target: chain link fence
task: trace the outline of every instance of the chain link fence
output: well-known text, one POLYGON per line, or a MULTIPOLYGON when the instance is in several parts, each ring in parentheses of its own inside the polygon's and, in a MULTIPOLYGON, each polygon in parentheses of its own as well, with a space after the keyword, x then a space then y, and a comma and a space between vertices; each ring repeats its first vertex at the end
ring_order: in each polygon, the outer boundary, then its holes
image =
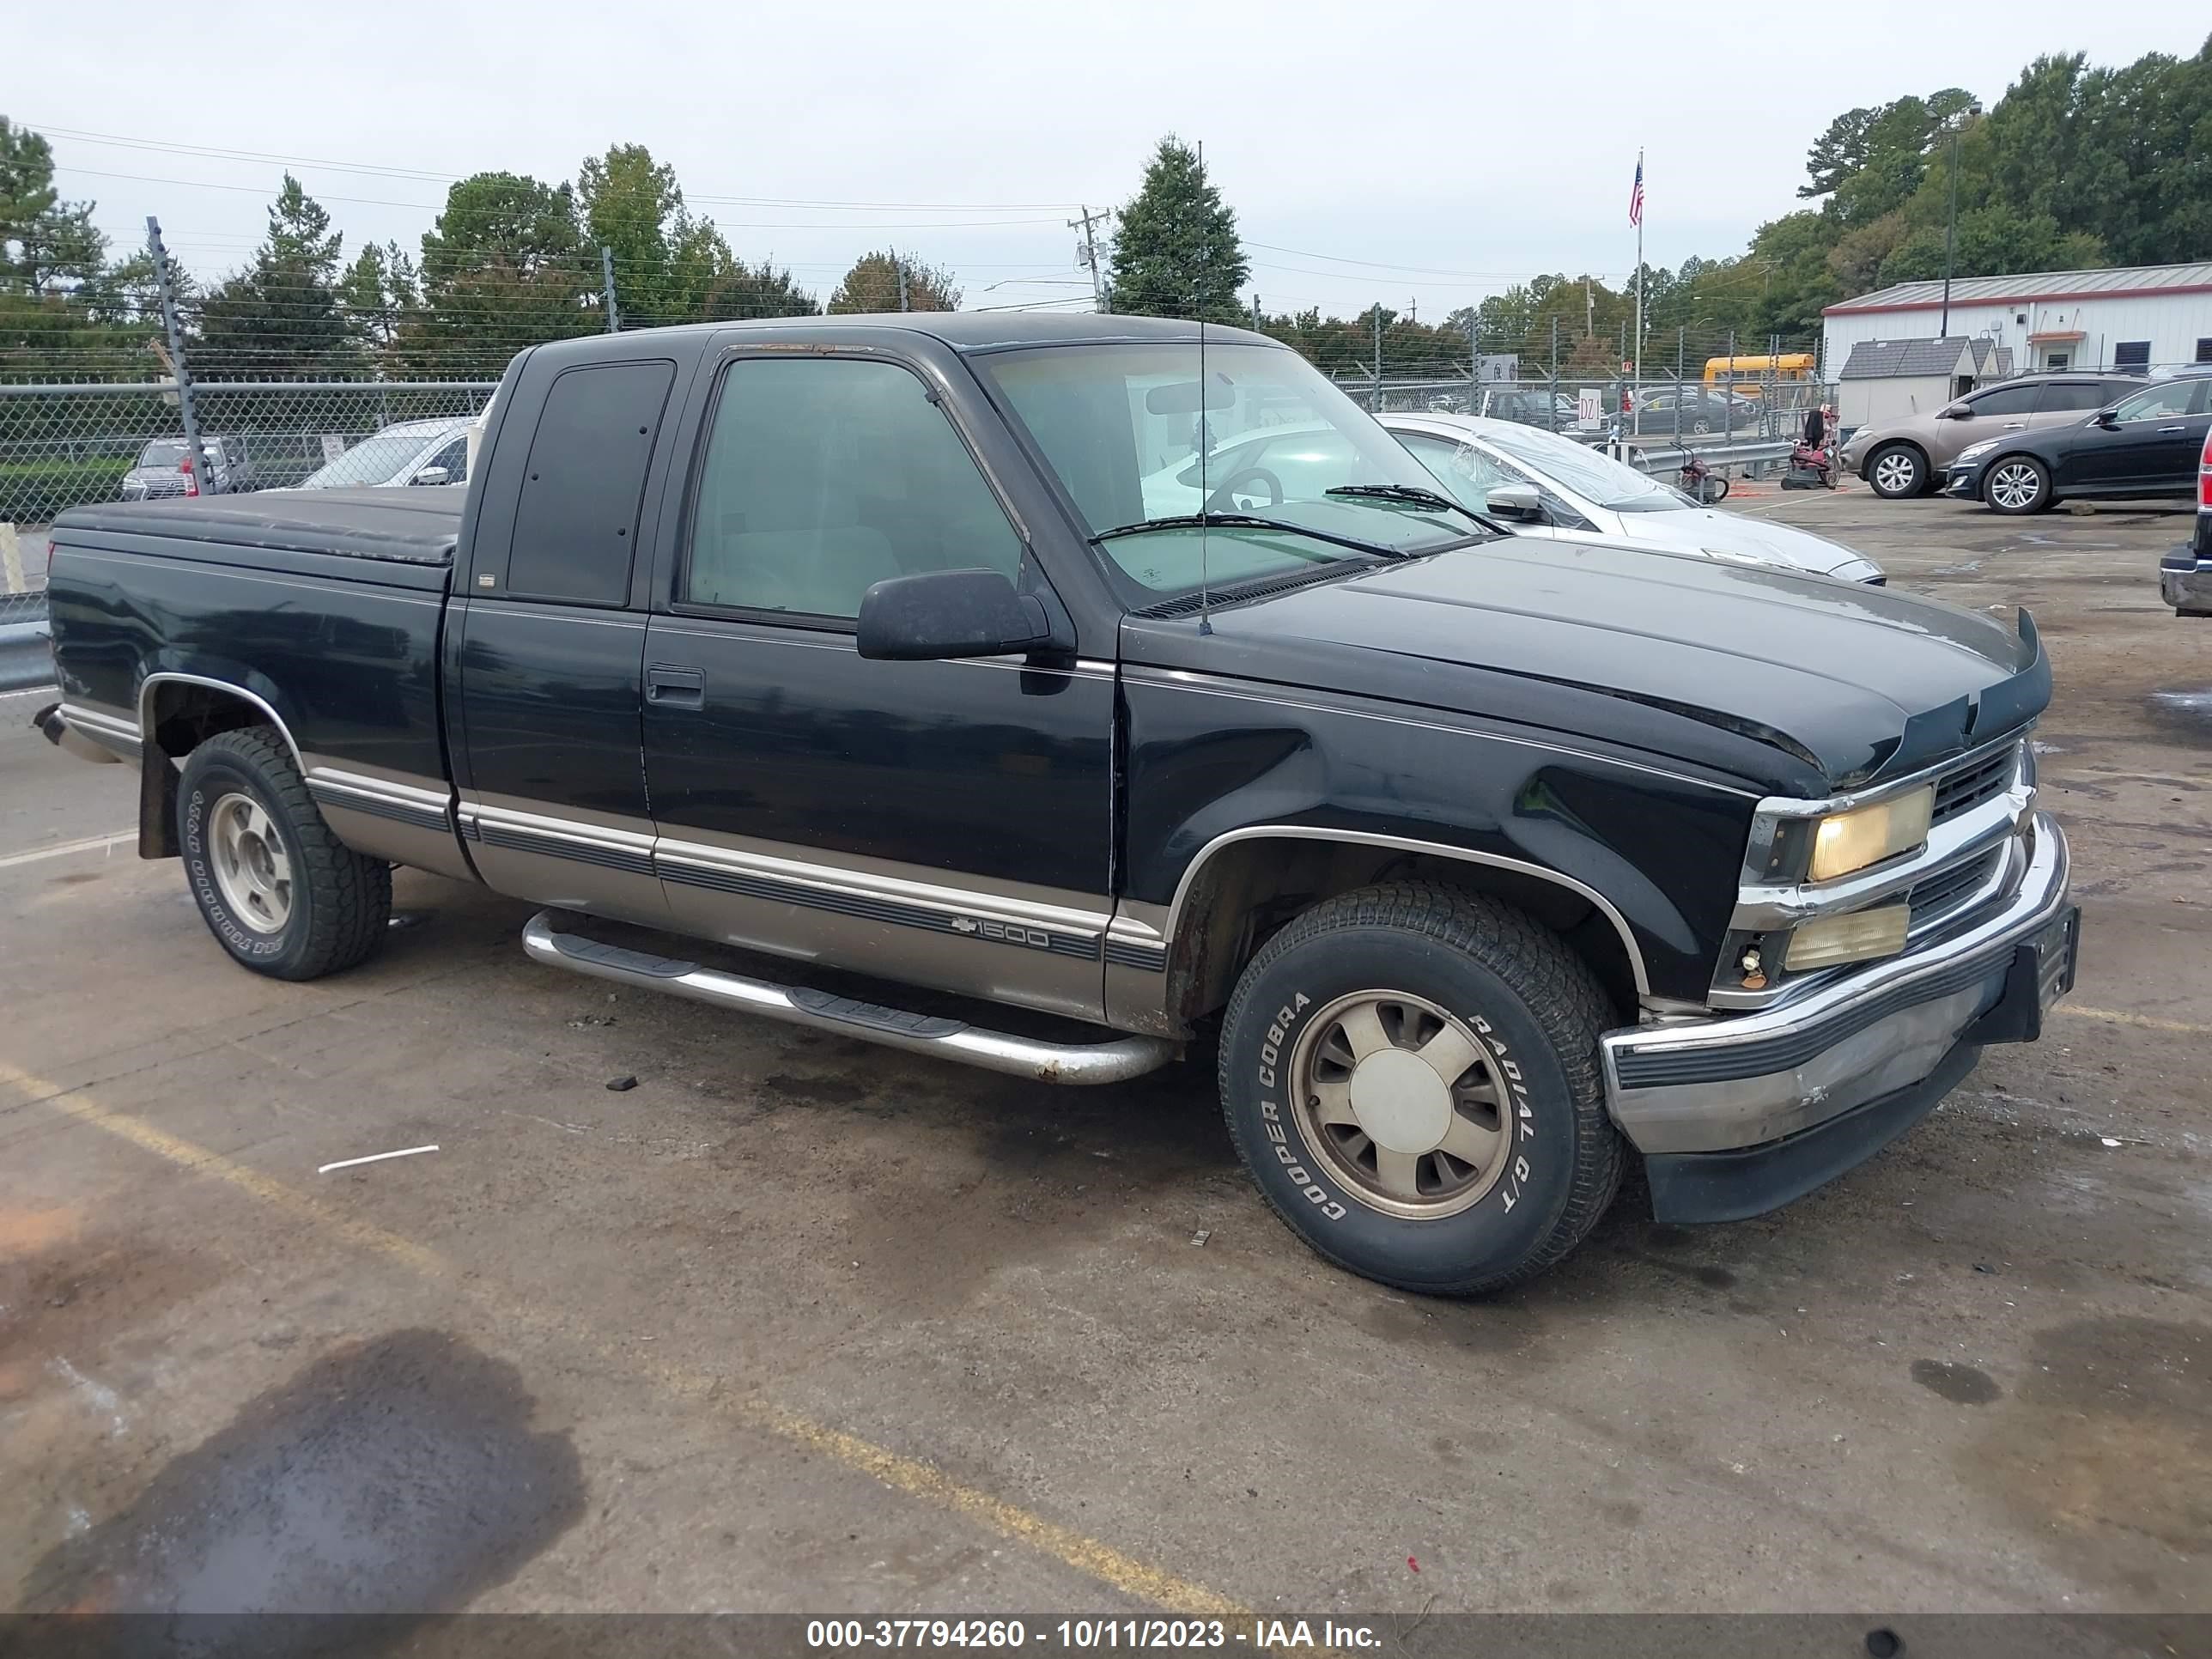
MULTIPOLYGON (((22 542, 66 507, 89 502, 187 494, 190 489, 182 464, 188 454, 179 393, 173 385, 0 385, 0 524, 14 524, 22 542)), ((191 388, 202 453, 192 482, 204 494, 296 487, 373 435, 417 422, 465 422, 483 411, 496 384, 494 380, 415 382, 305 381, 203 382, 191 388)))

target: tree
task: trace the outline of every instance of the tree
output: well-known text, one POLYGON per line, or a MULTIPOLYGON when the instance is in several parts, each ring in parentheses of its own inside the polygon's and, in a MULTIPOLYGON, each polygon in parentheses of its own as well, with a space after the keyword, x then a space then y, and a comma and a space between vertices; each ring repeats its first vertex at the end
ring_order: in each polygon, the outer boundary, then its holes
POLYGON ((338 291, 346 313, 357 337, 374 353, 382 355, 394 348, 403 331, 413 321, 421 305, 416 264, 394 241, 383 246, 367 244, 340 280, 338 291))
POLYGON ((735 265, 728 246, 710 221, 690 215, 672 167, 656 163, 645 145, 612 145, 603 156, 586 159, 580 168, 577 190, 589 254, 601 246, 611 252, 618 305, 625 327, 694 320, 704 316, 707 297, 735 265))
POLYGON ((574 191, 566 183, 553 187, 531 177, 501 172, 474 174, 450 186, 445 210, 422 240, 420 312, 399 331, 394 349, 401 359, 417 367, 494 373, 524 346, 601 328, 599 260, 586 256, 574 191))
POLYGON ((330 216, 289 173, 267 215, 268 234, 248 267, 226 281, 198 307, 196 374, 250 377, 316 373, 360 367, 361 356, 337 290, 343 235, 331 230, 330 216))
MULTIPOLYGON (((1960 211, 1952 269, 1959 276, 2092 268, 2104 264, 2102 244, 2087 232, 2064 232, 2049 214, 2026 214, 2000 203, 1960 211)), ((1946 239, 1942 227, 1920 228, 1901 242, 1881 264, 1877 286, 1942 276, 1946 239)))
POLYGON ((1250 273, 1241 246, 1234 211, 1224 204, 1195 151, 1171 134, 1161 139, 1135 197, 1120 211, 1113 242, 1109 304, 1114 311, 1125 313, 1233 320, 1244 315, 1238 296, 1250 273))
POLYGON ((725 271, 716 278, 704 301, 703 317, 712 320, 732 320, 757 318, 817 314, 821 308, 814 296, 798 286, 788 269, 778 270, 769 261, 755 267, 733 258, 725 271))
POLYGON ((830 314, 901 311, 949 312, 957 309, 963 296, 950 270, 921 263, 890 249, 864 253, 842 276, 826 308, 830 314), (904 299, 902 302, 901 271, 904 275, 904 299))

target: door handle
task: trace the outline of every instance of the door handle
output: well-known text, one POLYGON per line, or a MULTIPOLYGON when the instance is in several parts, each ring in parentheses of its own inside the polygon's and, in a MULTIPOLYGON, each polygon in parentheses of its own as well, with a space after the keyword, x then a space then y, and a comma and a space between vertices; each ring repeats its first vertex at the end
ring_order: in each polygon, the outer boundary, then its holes
POLYGON ((2185 422, 2160 427, 2156 429, 2160 435, 2172 434, 2183 433, 2187 429, 2185 422))
POLYGON ((645 675, 646 701, 650 704, 666 708, 699 709, 704 706, 704 677, 702 670, 668 665, 650 665, 645 675))
POLYGON ((2025 429, 2027 424, 2024 421, 2006 422, 2002 429, 2007 430, 2014 430, 2025 429))

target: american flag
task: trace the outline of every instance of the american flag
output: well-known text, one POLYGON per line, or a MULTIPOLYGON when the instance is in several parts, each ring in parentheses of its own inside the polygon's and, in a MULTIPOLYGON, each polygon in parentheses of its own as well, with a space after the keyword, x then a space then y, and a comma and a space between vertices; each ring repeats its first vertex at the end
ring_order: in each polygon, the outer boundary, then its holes
POLYGON ((1629 206, 1629 220, 1632 225, 1640 228, 1644 203, 1643 155, 1639 153, 1629 206))

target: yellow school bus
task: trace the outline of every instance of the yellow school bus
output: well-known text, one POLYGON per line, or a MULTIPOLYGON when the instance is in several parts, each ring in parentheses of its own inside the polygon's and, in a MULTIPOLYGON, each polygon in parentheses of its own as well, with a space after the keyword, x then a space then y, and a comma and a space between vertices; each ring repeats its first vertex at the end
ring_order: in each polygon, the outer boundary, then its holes
POLYGON ((1707 359, 1703 377, 1708 386, 1731 389, 1741 397, 1760 397, 1766 383, 1790 384, 1808 382, 1815 378, 1818 357, 1813 353, 1788 353, 1778 355, 1717 356, 1707 359))

